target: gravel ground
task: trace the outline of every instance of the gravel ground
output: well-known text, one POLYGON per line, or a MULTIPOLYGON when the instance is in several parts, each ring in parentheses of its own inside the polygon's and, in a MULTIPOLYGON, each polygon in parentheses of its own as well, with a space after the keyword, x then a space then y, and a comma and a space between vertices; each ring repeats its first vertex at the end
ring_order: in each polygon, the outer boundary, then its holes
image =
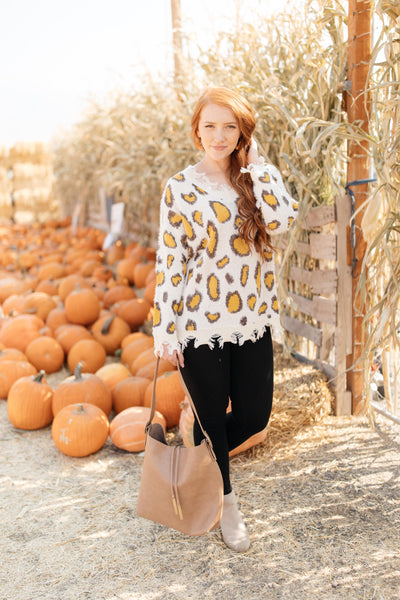
POLYGON ((100 452, 82 459, 72 459, 61 454, 52 443, 50 427, 39 431, 27 432, 16 430, 8 421, 5 401, 0 404, 0 548, 2 559, 0 574, 0 600, 259 600, 364 599, 394 600, 400 598, 400 428, 378 416, 374 429, 366 419, 326 417, 316 425, 304 428, 272 455, 269 450, 246 453, 232 459, 233 482, 252 538, 251 550, 240 556, 224 547, 218 530, 200 538, 190 538, 135 516, 135 505, 143 457, 116 449, 109 440, 100 452))

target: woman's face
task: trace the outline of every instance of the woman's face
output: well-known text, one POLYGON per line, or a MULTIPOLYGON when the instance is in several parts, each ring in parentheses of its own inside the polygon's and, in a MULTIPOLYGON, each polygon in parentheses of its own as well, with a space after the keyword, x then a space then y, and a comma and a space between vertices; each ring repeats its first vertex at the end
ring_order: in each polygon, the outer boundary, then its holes
POLYGON ((233 112, 230 108, 214 104, 207 104, 201 112, 199 124, 197 132, 207 156, 215 161, 226 160, 232 153, 235 149, 238 143, 240 135, 240 131, 238 122, 233 112))

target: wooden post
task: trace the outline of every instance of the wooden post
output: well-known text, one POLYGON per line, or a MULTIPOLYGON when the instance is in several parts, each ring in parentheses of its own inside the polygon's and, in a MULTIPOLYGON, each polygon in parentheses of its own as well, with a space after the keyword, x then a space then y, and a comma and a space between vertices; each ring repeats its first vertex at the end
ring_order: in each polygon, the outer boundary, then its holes
POLYGON ((182 28, 181 7, 180 0, 171 0, 171 10, 172 26, 173 46, 174 68, 174 77, 175 85, 178 91, 183 74, 183 63, 182 59, 183 55, 182 28))
MULTIPOLYGON (((372 0, 349 0, 348 43, 348 57, 347 94, 346 103, 349 122, 356 123, 367 133, 369 128, 369 98, 367 93, 371 48, 372 0)), ((356 292, 359 281, 360 271, 366 248, 366 244, 362 234, 361 223, 363 212, 360 208, 365 200, 368 189, 368 184, 351 186, 350 188, 354 195, 355 222, 353 276, 353 343, 352 352, 349 356, 347 367, 352 369, 349 372, 348 385, 352 392, 352 412, 357 415, 363 411, 364 403, 362 349, 362 327, 364 312, 359 296, 356 292)), ((349 142, 348 147, 349 161, 347 175, 347 183, 362 180, 369 178, 369 168, 368 143, 366 140, 360 144, 349 142)))
POLYGON ((352 279, 351 268, 348 264, 348 254, 347 250, 349 229, 351 216, 351 201, 349 195, 336 198, 337 231, 337 264, 338 276, 337 299, 337 317, 335 346, 336 354, 336 403, 335 412, 337 416, 352 414, 352 394, 348 387, 346 372, 347 366, 347 356, 352 354, 353 337, 352 330, 352 279))

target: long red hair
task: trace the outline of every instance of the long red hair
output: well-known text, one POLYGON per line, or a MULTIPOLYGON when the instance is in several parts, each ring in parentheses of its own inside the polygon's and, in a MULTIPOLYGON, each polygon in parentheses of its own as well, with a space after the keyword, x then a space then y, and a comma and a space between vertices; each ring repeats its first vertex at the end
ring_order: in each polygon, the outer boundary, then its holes
POLYGON ((256 122, 254 113, 248 101, 235 91, 224 87, 210 87, 205 90, 196 103, 193 113, 191 123, 192 138, 197 148, 201 149, 202 145, 198 133, 201 114, 204 107, 209 104, 216 104, 231 109, 235 116, 239 125, 240 135, 237 147, 231 155, 230 174, 230 181, 232 186, 238 194, 238 212, 242 218, 242 222, 239 227, 239 232, 248 244, 263 256, 263 249, 272 247, 260 210, 257 208, 253 190, 253 183, 250 174, 241 172, 241 167, 247 167, 247 153, 249 149, 256 122))

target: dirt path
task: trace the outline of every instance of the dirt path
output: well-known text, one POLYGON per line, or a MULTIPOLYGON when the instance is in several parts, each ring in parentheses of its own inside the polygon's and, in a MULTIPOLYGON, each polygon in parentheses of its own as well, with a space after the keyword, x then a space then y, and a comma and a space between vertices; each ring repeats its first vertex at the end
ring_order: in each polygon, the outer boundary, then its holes
POLYGON ((218 532, 192 539, 135 517, 135 507, 142 457, 120 451, 109 442, 99 453, 83 459, 71 459, 58 452, 50 438, 50 428, 32 432, 17 431, 8 422, 5 401, 0 403, 0 555, 0 600, 259 600, 263 598, 293 600, 364 599, 391 600, 400 599, 400 428, 380 418, 374 431, 365 420, 328 417, 320 424, 304 429, 273 457, 261 452, 236 457, 232 462, 234 483, 252 538, 252 548, 243 555, 235 555, 222 545, 218 532))

